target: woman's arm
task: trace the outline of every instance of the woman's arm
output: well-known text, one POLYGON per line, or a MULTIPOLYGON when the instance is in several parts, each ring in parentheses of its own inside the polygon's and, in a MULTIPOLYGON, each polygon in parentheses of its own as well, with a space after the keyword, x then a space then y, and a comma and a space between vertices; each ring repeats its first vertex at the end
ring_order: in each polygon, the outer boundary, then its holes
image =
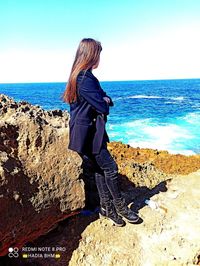
POLYGON ((107 102, 103 99, 104 95, 100 89, 97 81, 96 80, 89 77, 85 77, 82 81, 78 87, 79 91, 79 94, 90 104, 94 107, 97 112, 108 115, 109 113, 109 106, 107 102))
POLYGON ((108 98, 109 100, 110 101, 104 100, 106 101, 108 101, 106 102, 110 105, 108 106, 114 106, 114 104, 110 96, 107 95, 105 91, 104 92, 102 88, 103 96, 104 98, 108 98))
POLYGON ((114 106, 114 104, 110 96, 107 95, 102 98, 110 105, 108 106, 114 106))

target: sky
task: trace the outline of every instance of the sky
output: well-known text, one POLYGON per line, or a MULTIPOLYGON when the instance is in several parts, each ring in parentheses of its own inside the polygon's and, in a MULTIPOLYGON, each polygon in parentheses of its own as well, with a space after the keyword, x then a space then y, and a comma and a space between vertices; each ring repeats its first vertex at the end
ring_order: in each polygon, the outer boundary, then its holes
POLYGON ((73 62, 76 50, 81 39, 90 37, 96 39, 102 43, 103 48, 99 68, 93 72, 100 81, 165 79, 192 78, 200 78, 200 0, 101 0, 97 1, 87 0, 0 0, 0 83, 35 82, 66 82, 73 62))

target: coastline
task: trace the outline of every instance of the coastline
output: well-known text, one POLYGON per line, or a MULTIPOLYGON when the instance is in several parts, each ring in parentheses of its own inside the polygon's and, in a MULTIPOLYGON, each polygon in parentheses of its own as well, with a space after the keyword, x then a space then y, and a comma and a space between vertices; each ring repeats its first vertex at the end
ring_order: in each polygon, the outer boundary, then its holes
POLYGON ((141 163, 148 161, 152 162, 155 166, 157 168, 163 172, 167 174, 183 174, 183 175, 198 171, 200 168, 200 154, 192 155, 175 154, 171 154, 165 150, 161 150, 136 147, 138 148, 131 147, 130 145, 119 142, 111 142, 108 146, 113 155, 116 159, 118 163, 122 163, 127 160, 132 160, 141 163))
POLYGON ((184 263, 198 261, 198 230, 197 223, 199 219, 198 204, 198 194, 200 162, 200 155, 187 156, 170 154, 166 151, 147 149, 133 148, 126 144, 114 142, 108 144, 110 151, 118 165, 122 189, 128 203, 134 202, 139 204, 138 210, 142 215, 144 222, 139 226, 128 225, 120 231, 110 226, 109 222, 105 220, 99 220, 94 212, 90 218, 80 218, 79 214, 85 208, 87 193, 89 193, 91 202, 97 207, 98 203, 97 191, 94 186, 94 173, 92 168, 88 176, 84 176, 84 167, 89 168, 89 163, 84 164, 76 153, 67 150, 69 113, 59 110, 45 111, 41 108, 30 104, 24 101, 18 103, 6 96, 0 95, 1 102, 0 107, 1 120, 0 125, 1 130, 0 157, 0 182, 1 197, 0 212, 4 231, 1 238, 2 246, 0 250, 0 254, 6 256, 9 246, 18 245, 20 249, 27 243, 34 241, 42 246, 63 243, 67 249, 69 245, 71 249, 68 255, 62 254, 62 262, 70 261, 71 265, 80 265, 89 261, 98 266, 103 259, 103 254, 107 251, 107 260, 113 263, 134 262, 136 254, 138 254, 138 261, 144 262, 150 260, 158 264, 158 256, 164 264, 166 260, 173 261, 174 252, 180 255, 176 259, 178 263, 184 263), (107 250, 110 246, 108 238, 100 238, 101 244, 99 250, 95 250, 98 245, 95 234, 102 231, 111 239, 113 247, 119 246, 128 257, 118 256, 115 249, 107 250), (150 197, 166 208, 167 212, 155 212, 143 204, 146 197, 150 197), (169 235, 162 247, 166 248, 167 252, 159 252, 156 247, 154 239, 160 240, 160 245, 165 235, 169 235), (185 227, 193 226, 190 234, 186 229, 186 233, 180 228, 181 220, 185 227), (76 240, 82 238, 80 243, 70 238, 65 237, 71 229, 76 240), (155 245, 155 249, 147 249, 146 242, 155 245), (64 226, 60 225, 62 234, 58 233, 59 221, 63 221, 64 226), (174 244, 172 249, 168 248, 173 238, 174 244), (182 247, 189 252, 181 255, 182 247), (126 239, 123 250, 121 239, 126 239), (99 261, 95 253, 99 252, 101 260, 99 261), (93 239, 87 240, 91 235, 95 235, 93 239), (127 239, 127 234, 134 236, 127 239), (75 221, 77 227, 72 227, 75 221), (57 233, 52 233, 53 227, 57 233), (82 228, 80 233, 78 227, 82 228), (95 252, 91 251, 92 246, 95 252), (87 187, 85 182, 89 182, 87 187))
MULTIPOLYGON (((162 150, 166 150, 171 153, 175 154, 194 155, 200 153, 200 149, 199 145, 200 141, 199 126, 200 117, 199 92, 200 85, 199 80, 184 80, 166 81, 144 81, 136 82, 132 81, 114 82, 103 82, 102 87, 112 98, 115 104, 110 110, 110 114, 108 118, 107 131, 111 141, 121 141, 134 147, 148 148, 162 150)), ((45 110, 52 110, 56 109, 69 110, 69 105, 60 101, 60 97, 65 87, 65 83, 34 83, 30 84, 8 84, 6 85, 0 84, 0 91, 18 100, 25 100, 35 105, 39 105, 45 110)))

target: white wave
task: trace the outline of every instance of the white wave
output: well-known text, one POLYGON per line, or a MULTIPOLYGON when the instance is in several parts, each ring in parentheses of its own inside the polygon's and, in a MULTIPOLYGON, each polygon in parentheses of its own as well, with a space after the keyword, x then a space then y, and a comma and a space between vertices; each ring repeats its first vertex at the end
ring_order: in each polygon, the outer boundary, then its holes
POLYGON ((121 100, 122 99, 126 99, 126 97, 117 97, 115 98, 114 96, 113 101, 121 100))
POLYGON ((199 105, 198 104, 190 106, 196 110, 200 110, 200 103, 199 105))
POLYGON ((194 151, 190 150, 176 150, 178 151, 173 151, 170 153, 178 154, 182 154, 188 156, 192 155, 196 155, 196 153, 194 151))
POLYGON ((196 112, 192 113, 188 113, 184 118, 183 116, 183 120, 184 120, 188 123, 196 126, 200 126, 200 112, 196 112))
POLYGON ((109 132, 109 137, 112 138, 113 138, 119 135, 119 133, 115 132, 111 132, 110 134, 109 132))
POLYGON ((107 126, 108 130, 113 130, 114 129, 114 125, 109 123, 107 123, 107 126))
POLYGON ((180 126, 173 124, 170 124, 166 125, 142 125, 144 126, 139 128, 140 134, 140 135, 135 137, 134 140, 132 139, 128 142, 130 145, 134 147, 149 148, 161 150, 167 150, 171 153, 178 153, 191 155, 192 154, 196 154, 192 151, 189 151, 185 149, 185 147, 184 143, 193 138, 193 137, 190 132, 186 129, 185 129, 180 126))
POLYGON ((162 144, 163 145, 160 145, 157 143, 146 141, 130 141, 128 144, 133 147, 145 148, 161 150, 167 150, 169 153, 174 154, 181 154, 189 156, 189 155, 193 155, 197 154, 195 152, 191 150, 177 149, 171 148, 162 144))
POLYGON ((177 101, 183 101, 185 98, 182 96, 178 97, 170 97, 169 99, 177 101))
POLYGON ((163 98, 159 96, 147 95, 132 95, 134 96, 129 96, 126 98, 139 98, 152 99, 158 99, 163 98))
POLYGON ((163 99, 177 101, 181 101, 185 100, 185 97, 181 96, 177 97, 168 97, 152 95, 133 95, 129 96, 125 96, 117 97, 112 100, 116 101, 118 100, 133 99, 163 99))
POLYGON ((145 125, 150 125, 148 124, 152 123, 152 119, 151 118, 147 118, 145 119, 140 119, 129 122, 123 123, 124 124, 120 126, 124 127, 125 125, 125 127, 132 128, 143 127, 145 125))
POLYGON ((178 138, 190 139, 191 137, 190 133, 185 129, 177 125, 173 124, 168 124, 170 125, 160 126, 161 125, 155 126, 149 126, 144 128, 144 132, 145 132, 154 139, 161 140, 163 144, 164 143, 169 143, 174 140, 178 138))
POLYGON ((130 96, 125 96, 113 98, 114 101, 118 100, 133 99, 141 99, 139 98, 143 99, 141 98, 148 99, 159 99, 163 97, 158 96, 144 95, 132 95, 130 96))
POLYGON ((166 101, 165 104, 178 104, 178 102, 170 101, 166 101))

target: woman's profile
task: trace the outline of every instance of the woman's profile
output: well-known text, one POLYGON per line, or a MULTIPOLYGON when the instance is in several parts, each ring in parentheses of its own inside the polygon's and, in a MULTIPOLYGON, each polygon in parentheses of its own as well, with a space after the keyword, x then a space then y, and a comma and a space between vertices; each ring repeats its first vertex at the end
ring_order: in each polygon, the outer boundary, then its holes
POLYGON ((125 224, 124 220, 135 224, 139 219, 138 215, 129 208, 121 194, 118 182, 118 168, 116 163, 107 149, 107 143, 109 140, 105 127, 110 106, 114 106, 112 100, 101 87, 97 78, 93 75, 92 70, 98 67, 100 59, 100 54, 102 50, 101 43, 91 38, 86 38, 81 40, 77 50, 75 58, 68 81, 66 88, 63 94, 63 100, 70 104, 70 120, 69 125, 70 129, 69 140, 69 144, 68 148, 77 152, 82 156, 87 156, 94 162, 95 168, 95 180, 99 195, 100 201, 100 209, 99 214, 111 220, 115 225, 120 226, 126 225, 125 224))

